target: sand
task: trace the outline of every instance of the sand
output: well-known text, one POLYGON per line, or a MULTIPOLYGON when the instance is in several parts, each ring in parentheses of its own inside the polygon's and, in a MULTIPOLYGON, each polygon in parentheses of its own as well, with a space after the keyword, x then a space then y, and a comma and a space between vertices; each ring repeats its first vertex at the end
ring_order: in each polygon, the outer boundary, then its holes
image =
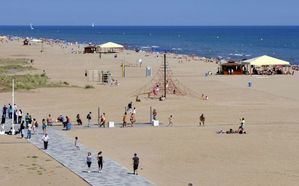
POLYGON ((16 138, 11 136, 0 136, 0 156, 1 162, 0 175, 1 173, 0 185, 22 185, 26 186, 35 185, 89 185, 76 175, 71 172, 51 158, 25 140, 16 138))
MULTIPOLYGON (((199 98, 201 94, 209 95, 209 101, 204 101, 196 97, 188 96, 169 96, 166 101, 161 102, 141 96, 141 103, 134 103, 137 109, 137 122, 146 123, 149 119, 149 106, 158 109, 158 119, 163 123, 161 128, 91 129, 75 129, 70 133, 70 137, 79 136, 80 142, 86 146, 105 151, 104 155, 131 169, 130 161, 133 153, 137 152, 141 159, 141 167, 140 174, 158 185, 187 185, 190 181, 195 185, 296 185, 299 180, 298 151, 299 114, 298 82, 299 78, 298 72, 293 76, 204 76, 205 71, 217 72, 217 64, 191 60, 180 63, 173 56, 169 56, 168 60, 175 76, 183 85, 196 93, 199 98), (221 129, 238 128, 240 117, 245 117, 248 135, 220 135, 215 132, 221 129), (205 114, 207 123, 205 127, 196 127, 201 113, 205 114), (174 128, 166 128, 167 119, 171 113, 174 117, 174 128), (248 88, 247 83, 250 79, 253 83, 253 88, 248 88)), ((93 112, 94 120, 99 106, 109 121, 121 122, 121 117, 128 102, 135 100, 135 93, 151 79, 145 77, 145 66, 152 66, 155 75, 162 61, 162 54, 158 58, 154 53, 147 56, 143 53, 128 51, 118 54, 118 58, 114 60, 113 55, 103 55, 101 59, 95 54, 70 54, 71 49, 62 49, 57 46, 45 46, 44 54, 39 53, 40 46, 21 46, 21 42, 11 42, 7 44, 0 44, 0 57, 24 57, 34 59, 34 67, 45 71, 52 81, 66 81, 73 85, 83 87, 88 84, 92 84, 96 89, 72 88, 46 88, 29 91, 20 91, 15 94, 18 105, 40 120, 49 113, 56 117, 60 114, 69 115, 74 120, 76 114, 80 113, 85 122, 86 115, 89 111, 93 112), (119 86, 106 86, 87 81, 83 74, 86 69, 110 70, 120 84, 119 86), (135 67, 127 68, 127 77, 122 79, 120 65, 124 61, 128 64, 136 64, 139 58, 143 59, 143 68, 135 67)), ((0 104, 9 102, 11 93, 1 93, 0 104)))

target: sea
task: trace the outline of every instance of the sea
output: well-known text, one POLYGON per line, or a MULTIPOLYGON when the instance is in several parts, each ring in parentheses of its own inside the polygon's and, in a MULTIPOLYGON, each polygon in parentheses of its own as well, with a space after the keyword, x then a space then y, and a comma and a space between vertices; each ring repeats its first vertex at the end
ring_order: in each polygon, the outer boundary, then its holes
POLYGON ((247 59, 263 55, 268 55, 282 59, 298 65, 299 63, 299 26, 90 26, 31 26, 0 26, 0 35, 16 36, 21 37, 44 38, 63 40, 67 42, 76 42, 84 44, 90 43, 99 44, 110 41, 122 44, 131 49, 138 49, 162 52, 170 52, 180 54, 196 55, 223 59, 240 60, 247 59))

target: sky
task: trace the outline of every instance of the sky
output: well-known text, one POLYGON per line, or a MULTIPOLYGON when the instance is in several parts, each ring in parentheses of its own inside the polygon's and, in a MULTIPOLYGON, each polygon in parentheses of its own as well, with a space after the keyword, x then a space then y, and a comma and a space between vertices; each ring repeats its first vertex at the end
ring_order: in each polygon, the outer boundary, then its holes
POLYGON ((35 25, 89 25, 93 23, 96 25, 106 25, 159 26, 168 26, 172 25, 179 26, 197 26, 206 25, 211 26, 234 25, 299 25, 299 0, 0 0, 1 4, 0 11, 0 25, 27 25, 31 23, 35 25))

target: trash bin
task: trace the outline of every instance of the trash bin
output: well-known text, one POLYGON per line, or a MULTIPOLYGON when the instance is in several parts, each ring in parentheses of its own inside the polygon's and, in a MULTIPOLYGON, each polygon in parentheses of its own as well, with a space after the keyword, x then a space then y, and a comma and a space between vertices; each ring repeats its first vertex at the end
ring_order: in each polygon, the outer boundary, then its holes
POLYGON ((150 67, 146 67, 146 77, 151 77, 152 75, 152 68, 150 67))
POLYGON ((248 81, 248 86, 249 88, 252 87, 252 82, 250 81, 248 81))

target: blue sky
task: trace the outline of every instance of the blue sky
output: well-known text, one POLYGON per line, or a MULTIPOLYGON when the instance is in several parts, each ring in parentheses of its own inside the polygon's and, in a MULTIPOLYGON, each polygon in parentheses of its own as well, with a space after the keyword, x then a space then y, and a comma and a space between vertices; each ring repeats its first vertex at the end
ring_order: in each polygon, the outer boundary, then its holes
POLYGON ((299 0, 1 0, 0 21, 0 25, 27 25, 31 23, 35 25, 89 25, 93 22, 97 25, 299 25, 299 0))

